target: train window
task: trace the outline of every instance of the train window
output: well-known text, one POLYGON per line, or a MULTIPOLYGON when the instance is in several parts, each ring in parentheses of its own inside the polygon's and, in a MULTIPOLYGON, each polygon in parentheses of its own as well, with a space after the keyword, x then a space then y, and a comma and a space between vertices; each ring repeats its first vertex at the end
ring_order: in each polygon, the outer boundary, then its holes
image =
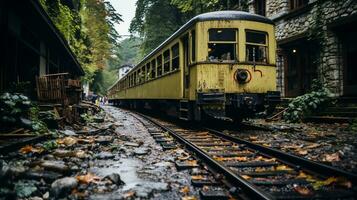
POLYGON ((137 75, 136 77, 137 73, 136 70, 133 74, 133 80, 134 78, 133 82, 133 86, 135 86, 137 83, 137 75))
POLYGON ((192 36, 191 39, 191 60, 194 61, 195 61, 196 53, 196 44, 195 46, 196 39, 196 35, 195 30, 192 30, 191 35, 192 36))
POLYGON ((154 58, 151 62, 151 78, 155 78, 156 76, 156 62, 154 58))
POLYGON ((166 50, 163 55, 164 57, 164 72, 162 73, 166 73, 170 71, 170 50, 166 50))
POLYGON ((236 37, 237 29, 233 29, 227 28, 223 29, 219 29, 213 28, 215 29, 209 29, 209 33, 208 52, 208 60, 211 61, 231 61, 236 60, 236 49, 237 41, 236 37))
POLYGON ((171 51, 172 49, 172 70, 176 70, 179 69, 179 43, 177 43, 172 47, 171 51))
POLYGON ((150 67, 150 63, 149 61, 146 65, 145 74, 145 79, 146 81, 150 79, 151 75, 150 76, 151 71, 150 67))
POLYGON ((246 31, 246 60, 251 62, 255 62, 266 63, 267 61, 267 34, 262 32, 246 31))
POLYGON ((160 76, 162 75, 162 55, 159 55, 157 58, 157 75, 160 76))
POLYGON ((139 69, 139 75, 138 73, 139 77, 139 83, 143 83, 145 79, 145 65, 139 69))
POLYGON ((133 77, 132 79, 132 74, 130 74, 129 77, 129 87, 133 86, 132 85, 132 83, 133 77))

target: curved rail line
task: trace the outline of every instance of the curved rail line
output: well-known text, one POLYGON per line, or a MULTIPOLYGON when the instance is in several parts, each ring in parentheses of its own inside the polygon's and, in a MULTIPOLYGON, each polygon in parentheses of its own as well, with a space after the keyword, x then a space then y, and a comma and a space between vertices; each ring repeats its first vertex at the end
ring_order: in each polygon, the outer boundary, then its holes
POLYGON ((357 175, 339 169, 267 147, 243 140, 209 128, 190 128, 178 126, 169 122, 158 120, 140 113, 135 113, 166 131, 192 151, 205 163, 223 175, 231 183, 239 187, 244 191, 244 195, 252 199, 355 199, 357 175), (312 189, 313 184, 317 187, 320 189, 312 189))

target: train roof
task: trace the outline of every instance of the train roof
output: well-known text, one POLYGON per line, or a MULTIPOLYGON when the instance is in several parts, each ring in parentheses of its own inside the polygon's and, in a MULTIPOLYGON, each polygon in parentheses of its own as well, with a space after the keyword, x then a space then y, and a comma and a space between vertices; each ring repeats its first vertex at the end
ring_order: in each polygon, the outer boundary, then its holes
POLYGON ((129 71, 133 71, 138 66, 146 62, 150 57, 154 55, 168 44, 178 36, 190 28, 190 27, 198 22, 204 21, 219 20, 239 20, 252 21, 266 23, 274 25, 273 21, 263 16, 246 12, 242 11, 217 11, 213 12, 210 12, 201 14, 196 16, 190 20, 181 27, 173 34, 163 42, 156 48, 147 55, 132 69, 129 71))

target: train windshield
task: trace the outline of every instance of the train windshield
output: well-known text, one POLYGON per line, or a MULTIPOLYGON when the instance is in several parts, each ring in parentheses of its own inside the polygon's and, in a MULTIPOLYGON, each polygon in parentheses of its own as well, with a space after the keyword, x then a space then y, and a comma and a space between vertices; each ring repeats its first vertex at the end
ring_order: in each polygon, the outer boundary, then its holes
POLYGON ((236 53, 237 33, 237 29, 229 29, 231 28, 219 29, 215 28, 213 29, 209 29, 209 33, 208 52, 208 60, 211 61, 232 61, 236 60, 236 53))
POLYGON ((263 32, 247 31, 246 34, 246 60, 250 62, 268 63, 267 62, 267 49, 268 45, 267 44, 267 34, 263 32))

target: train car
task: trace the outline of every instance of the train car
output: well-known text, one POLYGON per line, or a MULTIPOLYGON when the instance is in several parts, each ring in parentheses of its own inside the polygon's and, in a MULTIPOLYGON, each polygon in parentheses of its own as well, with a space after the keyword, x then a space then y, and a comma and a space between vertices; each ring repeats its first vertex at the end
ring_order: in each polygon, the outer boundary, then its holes
POLYGON ((111 103, 138 109, 144 108, 160 110, 184 120, 201 120, 208 116, 221 119, 240 121, 244 118, 252 117, 255 113, 264 111, 267 105, 272 105, 280 100, 280 93, 276 91, 276 42, 274 32, 274 22, 262 16, 240 11, 218 11, 198 15, 189 21, 149 54, 127 74, 113 85, 107 92, 111 103))

